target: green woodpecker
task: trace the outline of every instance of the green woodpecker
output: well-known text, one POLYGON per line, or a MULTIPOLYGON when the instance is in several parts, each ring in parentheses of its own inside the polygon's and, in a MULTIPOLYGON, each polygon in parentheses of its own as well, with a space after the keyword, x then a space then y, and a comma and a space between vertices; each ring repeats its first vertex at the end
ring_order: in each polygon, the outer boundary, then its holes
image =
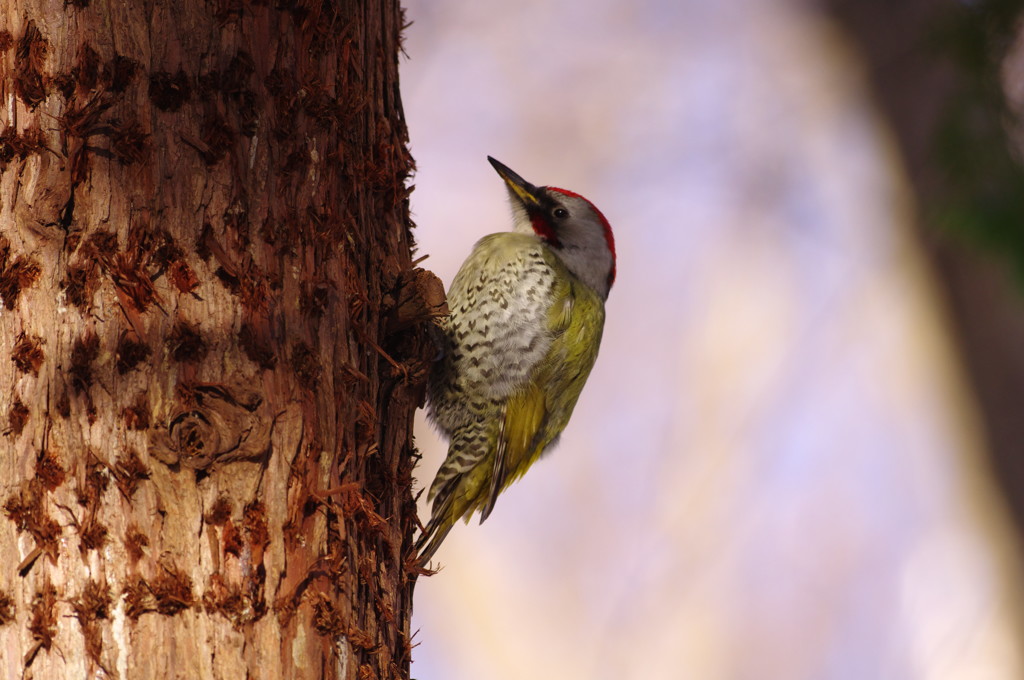
POLYGON ((605 316, 604 304, 615 277, 615 253, 612 229, 602 213, 584 197, 560 188, 534 186, 493 158, 487 158, 506 184, 513 208, 514 231, 487 235, 477 243, 451 284, 447 299, 451 315, 442 322, 444 352, 432 371, 428 387, 428 415, 451 441, 447 455, 431 486, 432 516, 417 543, 420 565, 425 565, 456 522, 479 509, 482 521, 491 513, 498 495, 520 476, 555 442, 566 426, 598 353, 605 316))

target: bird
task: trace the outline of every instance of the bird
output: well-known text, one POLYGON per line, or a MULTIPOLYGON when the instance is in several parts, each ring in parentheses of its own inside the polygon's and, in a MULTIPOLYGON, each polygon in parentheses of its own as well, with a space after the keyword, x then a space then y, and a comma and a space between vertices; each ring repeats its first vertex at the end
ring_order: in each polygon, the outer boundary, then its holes
POLYGON ((499 495, 557 442, 569 419, 598 355, 605 319, 605 302, 617 275, 614 236, 608 220, 592 202, 572 191, 551 186, 535 186, 489 155, 487 159, 504 181, 512 207, 513 230, 486 235, 477 242, 453 280, 447 295, 450 314, 439 321, 440 358, 433 365, 427 383, 427 416, 449 440, 448 452, 430 487, 431 516, 415 545, 418 565, 424 569, 456 522, 479 511, 481 524, 492 513, 499 495))

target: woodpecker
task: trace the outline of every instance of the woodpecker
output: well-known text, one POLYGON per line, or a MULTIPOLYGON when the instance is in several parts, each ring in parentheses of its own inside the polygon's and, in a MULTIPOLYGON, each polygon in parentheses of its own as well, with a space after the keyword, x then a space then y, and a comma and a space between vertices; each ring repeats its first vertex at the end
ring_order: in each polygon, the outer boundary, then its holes
POLYGON ((456 522, 479 510, 481 524, 490 514, 500 493, 521 476, 557 440, 568 422, 597 356, 605 318, 604 304, 617 273, 613 234, 609 222, 592 203, 573 191, 547 186, 535 186, 490 156, 488 160, 506 184, 512 205, 513 231, 488 235, 479 240, 455 277, 448 293, 449 316, 441 322, 443 354, 432 370, 428 385, 428 415, 450 441, 447 455, 430 487, 431 517, 417 543, 419 565, 425 566, 456 522))

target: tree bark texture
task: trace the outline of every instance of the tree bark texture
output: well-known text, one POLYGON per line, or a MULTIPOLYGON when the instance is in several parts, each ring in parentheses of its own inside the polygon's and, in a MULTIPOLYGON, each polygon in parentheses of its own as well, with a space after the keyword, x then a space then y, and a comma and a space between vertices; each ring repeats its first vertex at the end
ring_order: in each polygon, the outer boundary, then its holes
POLYGON ((0 554, 0 678, 408 678, 413 570, 408 553, 416 514, 411 492, 413 411, 421 401, 428 352, 422 322, 443 299, 435 279, 412 266, 407 179, 412 168, 397 85, 402 13, 395 1, 6 0, 0 26, 0 554))

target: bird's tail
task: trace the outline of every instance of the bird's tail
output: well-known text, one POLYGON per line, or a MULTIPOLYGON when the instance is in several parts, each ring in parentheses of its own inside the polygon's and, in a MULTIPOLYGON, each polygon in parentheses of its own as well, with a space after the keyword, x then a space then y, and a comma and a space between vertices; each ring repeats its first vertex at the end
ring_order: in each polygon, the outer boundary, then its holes
POLYGON ((428 498, 432 500, 431 518, 416 543, 419 566, 424 566, 439 547, 451 529, 460 518, 468 518, 472 512, 487 503, 490 489, 486 482, 492 464, 488 458, 488 453, 492 448, 497 426, 480 417, 453 434, 446 459, 439 470, 428 492, 428 498))
POLYGON ((457 518, 451 515, 454 495, 452 488, 457 480, 453 479, 442 489, 438 492, 431 514, 431 519, 424 528, 415 545, 418 567, 424 568, 442 543, 454 525, 457 518))
POLYGON ((447 535, 454 525, 454 522, 440 523, 431 528, 430 524, 435 523, 432 519, 425 532, 416 543, 417 554, 417 566, 422 569, 426 569, 429 562, 444 540, 447 535))

